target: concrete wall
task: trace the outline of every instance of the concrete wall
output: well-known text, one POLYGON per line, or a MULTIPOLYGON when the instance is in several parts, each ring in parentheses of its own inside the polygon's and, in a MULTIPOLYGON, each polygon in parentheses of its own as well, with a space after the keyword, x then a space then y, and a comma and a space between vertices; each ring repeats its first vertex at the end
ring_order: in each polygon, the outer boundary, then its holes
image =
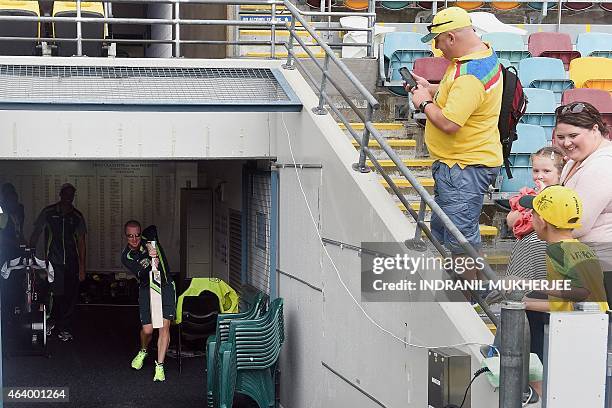
MULTIPOLYGON (((290 140, 296 164, 319 165, 297 170, 306 198, 304 198, 294 167, 280 168, 279 261, 279 293, 285 300, 286 342, 281 361, 281 404, 290 408, 312 407, 379 406, 373 399, 380 401, 386 407, 427 407, 427 349, 408 346, 372 323, 365 313, 384 328, 410 343, 428 346, 441 346, 472 341, 485 343, 492 340, 492 335, 467 303, 360 303, 360 258, 357 252, 332 245, 321 246, 317 232, 326 238, 357 246, 363 241, 400 242, 414 235, 414 227, 397 208, 374 174, 360 174, 351 170, 351 164, 357 161, 358 155, 330 116, 315 116, 310 109, 317 104, 315 97, 296 71, 283 71, 305 105, 301 114, 278 114, 276 134, 278 163, 293 165, 289 147, 290 140), (312 219, 306 205, 306 201, 310 205, 312 219), (349 292, 358 300, 353 301, 349 292)), ((490 408, 496 406, 497 396, 485 381, 477 381, 472 390, 472 408, 490 408)), ((472 354, 472 370, 480 367, 478 348, 462 348, 472 354)))
POLYGON ((213 222, 212 275, 228 282, 229 278, 228 249, 229 251, 229 209, 241 211, 242 203, 242 169, 245 161, 239 160, 217 160, 200 162, 198 166, 198 178, 200 187, 213 189, 213 222), (224 249, 225 247, 226 257, 222 256, 224 249), (218 223, 224 223, 226 227, 224 228, 218 223), (221 197, 221 189, 223 189, 223 197, 221 197))

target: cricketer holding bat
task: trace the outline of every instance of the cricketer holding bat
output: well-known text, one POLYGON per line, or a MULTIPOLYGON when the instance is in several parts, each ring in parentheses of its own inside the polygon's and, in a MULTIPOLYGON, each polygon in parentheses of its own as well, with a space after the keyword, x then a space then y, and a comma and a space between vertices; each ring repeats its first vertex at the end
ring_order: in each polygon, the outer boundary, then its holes
POLYGON ((155 226, 147 227, 142 233, 140 222, 131 220, 125 223, 124 230, 127 244, 122 253, 122 263, 139 279, 139 311, 142 328, 140 332, 141 348, 131 364, 132 368, 138 370, 142 368, 144 360, 147 355, 147 349, 152 337, 153 327, 151 320, 151 312, 149 282, 149 275, 152 268, 152 263, 156 262, 157 267, 161 274, 162 283, 161 287, 162 291, 163 325, 159 330, 158 336, 157 359, 155 363, 154 381, 165 381, 165 375, 163 363, 170 340, 170 334, 169 329, 171 321, 175 319, 176 309, 176 296, 175 287, 169 275, 169 267, 161 246, 154 247, 147 241, 157 241, 157 232, 155 226))

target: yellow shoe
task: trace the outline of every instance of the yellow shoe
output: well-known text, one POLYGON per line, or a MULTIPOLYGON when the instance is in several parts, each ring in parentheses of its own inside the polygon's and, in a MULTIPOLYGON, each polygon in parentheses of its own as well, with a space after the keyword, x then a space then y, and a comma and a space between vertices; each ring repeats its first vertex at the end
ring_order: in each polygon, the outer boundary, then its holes
POLYGON ((131 367, 136 370, 140 370, 142 368, 144 360, 148 353, 144 350, 140 350, 134 359, 132 360, 131 367))
POLYGON ((165 375, 163 363, 157 363, 156 361, 155 366, 155 370, 154 381, 165 381, 165 375))

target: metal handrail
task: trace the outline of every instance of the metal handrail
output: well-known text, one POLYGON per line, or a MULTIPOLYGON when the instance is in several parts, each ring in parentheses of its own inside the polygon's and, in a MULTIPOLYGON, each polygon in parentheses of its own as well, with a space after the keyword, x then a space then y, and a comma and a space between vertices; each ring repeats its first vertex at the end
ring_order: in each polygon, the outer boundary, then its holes
MULTIPOLYGON (((71 22, 76 24, 76 35, 74 39, 68 38, 18 37, 3 37, 11 40, 44 42, 48 41, 59 42, 77 42, 77 56, 82 56, 82 42, 128 43, 123 39, 104 38, 106 39, 82 39, 82 23, 150 25, 169 25, 173 27, 173 36, 172 41, 143 39, 128 42, 146 44, 173 44, 173 56, 181 57, 181 44, 240 44, 249 45, 249 42, 238 41, 212 42, 207 42, 195 40, 181 40, 181 25, 203 25, 271 28, 270 40, 263 45, 269 45, 272 59, 276 56, 276 45, 281 45, 276 40, 276 33, 277 27, 286 24, 278 18, 277 6, 283 5, 283 1, 275 0, 260 1, 256 0, 99 0, 105 4, 106 17, 81 17, 81 6, 82 0, 73 0, 76 4, 76 17, 34 16, 12 16, 0 15, 0 23, 4 21, 16 21, 45 23, 60 22, 71 22), (218 20, 194 19, 180 19, 180 4, 252 5, 271 6, 271 15, 269 21, 218 20), (171 5, 172 18, 123 18, 109 17, 109 11, 113 3, 166 4, 171 5)), ((366 17, 370 23, 367 28, 357 28, 350 31, 368 31, 368 43, 327 43, 334 47, 368 47, 370 57, 374 55, 372 46, 375 14, 373 7, 375 3, 371 0, 371 11, 365 12, 314 12, 295 9, 291 15, 324 16, 330 17, 359 16, 366 17)), ((345 31, 346 27, 320 27, 320 31, 345 31)), ((310 48, 315 45, 305 45, 310 48)))
MULTIPOLYGON (((396 152, 389 145, 384 137, 374 126, 372 120, 372 112, 381 106, 376 99, 363 85, 320 37, 304 18, 297 13, 297 8, 288 0, 284 0, 284 4, 294 17, 291 24, 285 24, 290 34, 289 41, 287 45, 288 56, 285 68, 292 69, 294 63, 302 67, 302 71, 311 84, 319 92, 319 105, 312 110, 318 114, 324 114, 324 103, 326 103, 347 129, 360 146, 360 161, 353 167, 358 171, 363 171, 366 167, 365 161, 368 156, 377 170, 383 177, 417 223, 417 235, 422 230, 442 257, 447 257, 448 253, 432 234, 430 229, 424 221, 425 205, 429 206, 432 212, 438 216, 444 226, 469 256, 476 258, 481 255, 472 246, 403 162, 396 152), (421 207, 418 214, 412 209, 396 184, 385 172, 378 160, 371 152, 368 146, 370 136, 374 137, 384 151, 397 167, 402 176, 409 181, 421 198, 421 207), (296 33, 296 20, 301 23, 303 29, 309 32, 315 42, 325 53, 323 66, 309 49, 304 48, 308 55, 314 60, 315 66, 321 70, 323 77, 319 86, 300 60, 296 58, 293 49, 294 40, 303 47, 303 42, 296 33), (363 122, 365 127, 363 135, 359 136, 342 113, 334 105, 333 101, 325 91, 327 82, 331 83, 363 122), (339 70, 344 75, 367 102, 367 110, 365 115, 355 106, 345 92, 329 74, 329 62, 334 63, 339 70)), ((487 304, 476 294, 472 292, 473 298, 478 302, 492 322, 497 326, 499 319, 491 311, 487 304)), ((498 276, 485 260, 482 271, 489 280, 499 280, 498 276)), ((451 274, 455 279, 460 277, 451 274)), ((414 237, 420 239, 419 235, 414 237)))

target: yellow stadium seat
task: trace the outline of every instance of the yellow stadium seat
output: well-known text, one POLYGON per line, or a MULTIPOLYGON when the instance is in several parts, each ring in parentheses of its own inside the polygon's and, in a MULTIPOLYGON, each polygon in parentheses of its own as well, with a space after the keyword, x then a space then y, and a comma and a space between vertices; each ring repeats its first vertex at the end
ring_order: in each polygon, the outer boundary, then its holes
POLYGON ((482 7, 484 3, 482 2, 461 1, 456 3, 456 6, 466 10, 475 10, 482 7))
POLYGON ((491 2, 491 7, 494 9, 502 11, 508 10, 512 10, 517 8, 520 7, 521 2, 491 2))
MULTIPOLYGON (((0 37, 25 37, 38 38, 40 31, 40 23, 34 21, 30 22, 20 21, 3 21, 0 25, 0 37)), ((5 16, 20 16, 37 17, 40 15, 38 2, 34 1, 0 0, 0 15, 5 16)), ((36 47, 37 41, 12 41, 9 40, 0 42, 0 55, 24 55, 28 56, 37 54, 36 47)))
POLYGON ((349 9, 354 10, 367 10, 368 8, 368 0, 345 0, 344 2, 344 6, 349 9))
POLYGON ((570 64, 569 73, 570 79, 573 81, 576 88, 588 88, 603 89, 612 92, 612 59, 600 57, 583 57, 572 60, 570 64))
MULTIPOLYGON (((81 24, 82 38, 87 39, 101 39, 105 38, 106 32, 106 25, 98 23, 87 23, 85 22, 81 24)), ((69 1, 55 1, 53 9, 53 17, 75 17, 77 12, 77 7, 75 2, 69 1)), ((81 16, 85 18, 104 18, 104 8, 102 2, 81 2, 81 16)), ((76 22, 54 22, 54 34, 55 38, 76 38, 76 22)), ((82 44, 83 55, 92 56, 102 56, 102 42, 88 42, 84 41, 82 44)), ((76 54, 77 42, 58 42, 58 56, 71 56, 76 54)))

